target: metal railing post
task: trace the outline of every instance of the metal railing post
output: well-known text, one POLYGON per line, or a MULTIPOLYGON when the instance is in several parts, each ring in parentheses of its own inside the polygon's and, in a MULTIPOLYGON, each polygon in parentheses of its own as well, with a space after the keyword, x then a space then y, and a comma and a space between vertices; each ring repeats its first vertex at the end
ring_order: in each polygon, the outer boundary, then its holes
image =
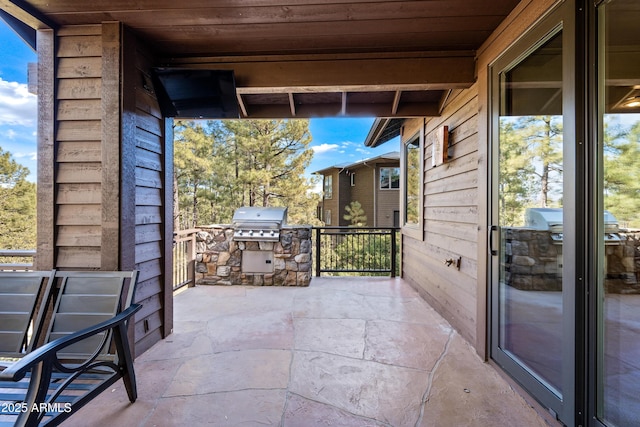
POLYGON ((195 287, 195 263, 196 241, 196 233, 192 233, 190 237, 192 237, 188 240, 187 255, 187 269, 186 274, 187 272, 188 287, 195 287))
POLYGON ((315 228, 316 232, 316 276, 320 278, 321 272, 321 232, 320 228, 315 228))
POLYGON ((391 229, 390 235, 391 237, 391 272, 390 277, 394 278, 395 276, 396 278, 396 264, 397 260, 396 253, 397 248, 396 239, 396 229, 391 229))

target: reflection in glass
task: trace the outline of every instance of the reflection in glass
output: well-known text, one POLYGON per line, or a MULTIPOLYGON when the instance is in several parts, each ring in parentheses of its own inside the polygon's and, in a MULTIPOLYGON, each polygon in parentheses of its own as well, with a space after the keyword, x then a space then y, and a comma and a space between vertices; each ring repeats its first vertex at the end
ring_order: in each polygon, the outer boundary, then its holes
POLYGON ((420 143, 419 138, 406 144, 405 149, 406 168, 405 197, 405 225, 419 225, 420 183, 420 143))
POLYGON ((598 417, 606 424, 612 426, 638 425, 640 418, 640 297, 640 198, 640 68, 640 35, 638 24, 640 18, 640 4, 634 0, 613 0, 602 4, 598 15, 600 58, 600 141, 602 208, 611 214, 600 217, 599 228, 604 237, 600 246, 600 276, 598 298, 599 331, 598 342, 598 417))
POLYGON ((399 187, 400 176, 399 173, 399 168, 384 167, 380 169, 380 189, 398 189, 399 187))
POLYGON ((501 241, 500 274, 500 316, 499 347, 527 371, 560 397, 562 389, 562 319, 563 169, 562 65, 562 36, 558 32, 516 65, 500 74, 500 90, 498 198, 498 211, 501 241))

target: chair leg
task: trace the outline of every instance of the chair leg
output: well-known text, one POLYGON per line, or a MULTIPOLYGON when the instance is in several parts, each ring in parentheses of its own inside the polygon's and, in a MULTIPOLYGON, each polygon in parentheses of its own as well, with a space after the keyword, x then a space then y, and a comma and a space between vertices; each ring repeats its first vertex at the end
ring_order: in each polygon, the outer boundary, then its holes
POLYGON ((135 402, 137 398, 137 389, 133 359, 131 354, 126 332, 127 328, 125 323, 121 323, 114 332, 114 336, 119 356, 119 363, 122 373, 122 377, 130 402, 135 402))

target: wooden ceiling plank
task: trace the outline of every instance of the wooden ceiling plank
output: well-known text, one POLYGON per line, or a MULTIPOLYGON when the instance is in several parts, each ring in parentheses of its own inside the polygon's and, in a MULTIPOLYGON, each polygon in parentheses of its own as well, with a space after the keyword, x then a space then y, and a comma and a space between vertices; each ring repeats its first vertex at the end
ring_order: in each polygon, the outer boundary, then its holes
POLYGON ((443 50, 421 51, 390 51, 363 52, 316 54, 312 53, 298 54, 243 55, 225 56, 218 55, 214 56, 199 56, 159 58, 160 63, 164 64, 192 66, 203 65, 210 65, 218 63, 290 62, 309 61, 363 60, 370 59, 384 60, 383 59, 405 60, 423 58, 429 58, 433 59, 438 58, 461 57, 475 57, 475 51, 471 50, 443 50))
POLYGON ((286 6, 266 5, 251 7, 245 5, 233 7, 221 7, 217 4, 204 7, 195 7, 165 8, 155 5, 148 9, 127 7, 115 8, 108 4, 103 7, 94 7, 92 2, 82 9, 74 12, 58 10, 54 6, 46 8, 51 17, 63 25, 68 25, 100 22, 105 19, 121 21, 134 28, 153 27, 169 21, 177 26, 212 25, 219 26, 265 24, 310 23, 355 22, 394 19, 440 19, 478 17, 504 16, 504 9, 477 2, 470 3, 466 0, 433 0, 426 2, 415 1, 364 3, 353 3, 346 7, 342 4, 290 4, 286 6), (194 15, 199 18, 194 22, 194 15))
MULTIPOLYGON (((502 21, 502 16, 480 16, 424 17, 408 16, 404 18, 394 19, 382 15, 377 19, 355 21, 346 16, 335 17, 329 21, 295 22, 276 23, 272 22, 244 23, 207 24, 199 25, 194 24, 193 16, 184 18, 184 26, 178 23, 168 22, 161 26, 162 21, 149 21, 147 25, 137 24, 136 29, 141 32, 151 34, 188 34, 193 37, 205 35, 212 35, 224 39, 252 39, 263 38, 267 39, 291 38, 291 34, 297 34, 306 38, 324 37, 330 35, 338 38, 367 35, 374 35, 380 37, 391 36, 400 32, 411 34, 418 38, 422 34, 429 34, 445 32, 490 31, 502 21)), ((111 20, 117 20, 117 16, 111 16, 111 20)), ((124 15, 122 21, 130 21, 124 15)))
MULTIPOLYGON (((480 5, 479 14, 493 13, 498 14, 507 14, 513 6, 514 1, 472 2, 464 0, 432 0, 428 1, 388 0, 330 0, 320 5, 329 8, 337 7, 350 12, 359 7, 375 8, 392 6, 394 10, 407 10, 414 11, 422 8, 458 12, 462 9, 471 9, 480 5)), ((155 10, 174 11, 184 9, 186 4, 170 0, 136 0, 134 5, 131 0, 96 0, 89 2, 85 0, 32 0, 29 2, 39 9, 48 13, 76 13, 80 11, 122 11, 155 10)), ((293 14, 303 7, 314 7, 320 3, 316 0, 277 1, 269 0, 244 0, 240 2, 236 0, 215 0, 215 7, 221 9, 239 9, 246 10, 250 9, 275 8, 280 9, 282 14, 293 14)), ((208 9, 212 7, 212 0, 190 0, 188 3, 189 9, 208 9)))

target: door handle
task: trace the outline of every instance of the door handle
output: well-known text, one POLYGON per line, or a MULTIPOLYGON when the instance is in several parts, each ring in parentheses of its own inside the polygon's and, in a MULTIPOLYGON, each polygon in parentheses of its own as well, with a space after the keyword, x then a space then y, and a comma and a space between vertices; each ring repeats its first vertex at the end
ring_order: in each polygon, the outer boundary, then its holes
POLYGON ((497 225, 491 225, 488 230, 488 240, 489 252, 491 256, 497 256, 498 254, 498 250, 494 249, 493 246, 493 238, 494 232, 498 231, 499 229, 497 225))

